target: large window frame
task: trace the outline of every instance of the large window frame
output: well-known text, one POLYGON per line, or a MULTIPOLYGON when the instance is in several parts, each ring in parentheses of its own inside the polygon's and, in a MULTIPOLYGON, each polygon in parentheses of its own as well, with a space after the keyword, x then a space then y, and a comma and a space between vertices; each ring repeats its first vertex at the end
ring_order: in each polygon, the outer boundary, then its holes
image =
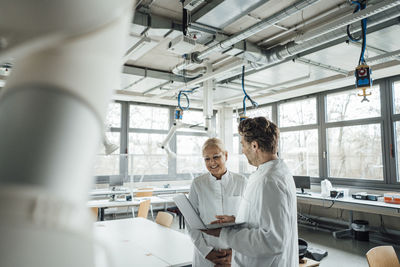
MULTIPOLYGON (((120 162, 119 175, 124 176, 124 182, 129 182, 131 178, 129 172, 131 161, 129 157, 132 156, 130 151, 128 151, 129 143, 129 134, 132 133, 159 134, 163 134, 167 135, 174 122, 174 113, 176 107, 165 105, 147 104, 138 102, 128 101, 113 101, 121 104, 121 127, 112 127, 108 130, 111 132, 116 132, 120 133, 120 142, 119 146, 120 158, 120 162), (129 123, 130 119, 130 109, 131 105, 134 105, 150 107, 163 108, 168 109, 169 113, 169 125, 168 129, 151 129, 130 127, 129 123)), ((187 180, 191 180, 193 176, 192 175, 196 176, 201 173, 177 173, 177 158, 168 157, 168 174, 160 174, 132 175, 133 182, 139 182, 141 179, 146 182, 168 181, 187 180)), ((177 136, 207 136, 207 132, 194 131, 186 130, 182 128, 174 134, 169 143, 171 151, 176 153, 177 149, 177 136)), ((98 184, 108 183, 109 175, 97 175, 95 181, 98 184)), ((215 127, 215 116, 212 117, 212 123, 215 127)), ((190 109, 193 111, 203 111, 200 109, 190 109)))
MULTIPOLYGON (((317 130, 318 141, 317 144, 318 156, 319 174, 321 177, 321 159, 320 148, 321 144, 320 139, 321 141, 319 130, 318 131, 319 126, 319 122, 320 120, 318 111, 319 109, 319 104, 320 106, 318 95, 312 94, 314 95, 310 95, 298 97, 287 100, 280 101, 276 103, 277 115, 277 119, 276 121, 279 128, 281 134, 284 133, 297 132, 311 130, 317 130), (316 119, 315 123, 306 124, 302 125, 289 126, 283 127, 279 127, 280 123, 279 118, 279 105, 280 105, 288 103, 309 99, 311 98, 315 98, 315 105, 316 119)), ((279 151, 281 148, 281 145, 279 144, 279 151)))
MULTIPOLYGON (((317 113, 317 124, 312 124, 279 128, 282 133, 292 131, 315 129, 319 130, 318 132, 319 177, 312 177, 312 183, 319 184, 323 179, 327 178, 332 181, 335 186, 346 186, 350 187, 382 189, 400 190, 400 170, 400 166, 397 166, 397 159, 399 156, 400 144, 396 146, 395 123, 400 123, 400 114, 394 114, 393 82, 400 82, 400 75, 374 81, 374 84, 378 84, 380 88, 381 115, 377 117, 362 119, 326 122, 326 98, 329 94, 351 90, 357 91, 353 86, 348 86, 340 88, 321 92, 299 97, 279 101, 262 105, 259 107, 272 106, 272 120, 278 123, 278 105, 285 102, 298 100, 311 97, 316 97, 317 113), (381 142, 383 173, 383 180, 374 180, 330 177, 328 176, 327 143, 327 130, 334 127, 341 127, 372 124, 380 124, 381 130, 381 142)), ((163 105, 153 105, 134 102, 116 101, 115 102, 121 103, 121 128, 111 128, 110 132, 120 132, 120 154, 127 153, 128 141, 129 132, 158 133, 166 134, 169 130, 155 130, 132 128, 128 128, 129 116, 129 104, 142 105, 169 108, 170 126, 172 126, 175 107, 163 105)), ((191 180, 190 174, 178 174, 176 170, 176 159, 168 159, 168 175, 149 175, 145 177, 147 181, 191 180)), ((171 150, 176 152, 176 135, 206 136, 206 133, 189 131, 183 131, 176 132, 170 143, 171 150)), ((124 176, 128 166, 127 160, 121 160, 120 165, 120 174, 124 176)), ((97 182, 107 182, 103 179, 109 176, 97 176, 97 182)), ((243 163, 239 163, 239 172, 244 173, 243 163)), ((134 175, 136 182, 142 175, 134 175)), ((239 153, 242 153, 240 143, 239 145, 239 153)), ((215 126, 215 115, 212 122, 215 126)), ((235 137, 239 134, 233 134, 235 137)), ((235 110, 233 116, 235 118, 235 110)))
MULTIPOLYGON (((373 85, 379 85, 380 91, 381 115, 377 117, 353 120, 326 122, 326 97, 330 94, 339 92, 353 90, 355 93, 357 89, 353 85, 321 92, 279 101, 263 105, 263 106, 272 105, 272 114, 274 122, 278 122, 278 104, 299 100, 311 97, 316 97, 317 111, 317 123, 307 125, 284 127, 279 128, 281 133, 285 132, 314 129, 318 129, 319 177, 311 177, 312 184, 319 184, 324 179, 328 179, 336 186, 343 186, 361 188, 400 190, 400 163, 398 167, 396 161, 400 154, 400 143, 396 148, 395 123, 400 123, 400 114, 394 114, 394 105, 393 90, 392 86, 394 82, 400 82, 400 75, 392 77, 375 80, 373 85), (328 128, 351 126, 374 124, 380 124, 381 130, 381 144, 383 171, 383 180, 375 180, 346 178, 328 177, 328 161, 327 157, 328 149, 327 132, 328 128)), ((239 145, 239 151, 241 154, 241 148, 239 145)), ((245 168, 240 167, 241 171, 245 168)))

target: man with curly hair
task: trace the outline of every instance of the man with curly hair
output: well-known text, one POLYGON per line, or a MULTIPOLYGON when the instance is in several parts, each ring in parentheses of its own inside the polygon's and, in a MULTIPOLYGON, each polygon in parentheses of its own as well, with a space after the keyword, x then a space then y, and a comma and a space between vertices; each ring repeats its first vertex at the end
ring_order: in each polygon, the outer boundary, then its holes
POLYGON ((208 234, 218 237, 229 245, 233 250, 232 266, 242 266, 251 267, 266 266, 293 267, 299 265, 298 254, 297 210, 295 186, 292 175, 283 160, 279 159, 277 152, 278 148, 279 130, 275 124, 264 117, 243 119, 239 125, 239 133, 241 137, 242 150, 251 165, 257 166, 257 170, 250 175, 247 186, 241 201, 237 217, 224 215, 218 216, 216 222, 244 222, 245 226, 234 228, 227 228, 204 231, 208 234))

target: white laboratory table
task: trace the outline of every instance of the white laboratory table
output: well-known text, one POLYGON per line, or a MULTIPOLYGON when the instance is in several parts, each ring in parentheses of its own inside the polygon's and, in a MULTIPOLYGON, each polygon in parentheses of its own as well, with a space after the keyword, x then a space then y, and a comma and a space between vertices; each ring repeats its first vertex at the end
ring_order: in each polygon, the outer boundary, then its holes
POLYGON ((95 246, 96 267, 106 267, 107 263, 111 266, 126 267, 137 266, 146 267, 183 266, 191 264, 193 253, 193 245, 189 236, 166 227, 157 224, 149 220, 142 218, 116 220, 94 223, 94 235, 96 240, 104 246, 95 246))
POLYGON ((130 201, 121 201, 117 200, 111 201, 107 199, 95 200, 89 200, 87 204, 87 207, 92 208, 99 208, 99 218, 102 222, 104 219, 104 208, 126 207, 139 206, 141 202, 150 199, 152 205, 159 204, 164 204, 164 209, 166 210, 167 209, 167 205, 171 203, 175 203, 171 196, 164 196, 166 197, 158 196, 152 196, 150 197, 135 197, 130 201))
POLYGON ((400 204, 392 204, 379 201, 375 201, 363 200, 355 199, 351 197, 337 198, 337 199, 329 197, 323 197, 318 193, 310 193, 310 195, 304 194, 297 194, 297 199, 298 203, 308 204, 322 206, 327 208, 332 205, 332 208, 336 208, 349 210, 354 211, 358 211, 377 214, 384 215, 400 217, 400 204))
POLYGON ((318 193, 309 193, 307 194, 297 194, 297 202, 300 203, 321 206, 327 208, 332 208, 345 209, 349 211, 349 220, 348 229, 333 232, 333 236, 337 238, 351 235, 351 225, 353 221, 353 211, 357 211, 377 214, 391 216, 400 217, 400 204, 394 204, 377 201, 361 200, 350 197, 339 198, 323 197, 318 193))
MULTIPOLYGON (((153 195, 165 194, 182 193, 188 193, 190 189, 190 185, 186 185, 184 186, 173 186, 165 188, 163 187, 156 187, 151 189, 145 190, 140 189, 136 188, 132 190, 133 193, 139 192, 153 192, 153 195)), ((121 194, 130 194, 130 192, 129 188, 121 188, 117 190, 105 189, 100 189, 90 190, 89 195, 93 197, 100 196, 116 195, 121 194)))

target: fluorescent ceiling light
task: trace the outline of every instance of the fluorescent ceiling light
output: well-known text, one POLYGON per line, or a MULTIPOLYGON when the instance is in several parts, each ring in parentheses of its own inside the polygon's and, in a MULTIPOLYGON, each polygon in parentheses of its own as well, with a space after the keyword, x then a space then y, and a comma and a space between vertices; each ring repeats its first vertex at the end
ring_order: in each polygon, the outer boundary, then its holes
POLYGON ((142 38, 127 51, 124 57, 124 61, 131 60, 137 60, 153 48, 159 43, 157 42, 152 40, 148 37, 145 36, 142 38))

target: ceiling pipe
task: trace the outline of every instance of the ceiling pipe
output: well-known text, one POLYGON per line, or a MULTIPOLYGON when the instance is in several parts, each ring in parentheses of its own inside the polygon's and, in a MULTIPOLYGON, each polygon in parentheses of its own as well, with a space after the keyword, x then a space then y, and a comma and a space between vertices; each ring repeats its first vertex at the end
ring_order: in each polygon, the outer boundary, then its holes
POLYGON ((307 65, 312 66, 323 69, 331 71, 342 74, 342 75, 347 76, 349 72, 350 71, 341 68, 335 67, 331 65, 326 64, 308 59, 299 57, 298 57, 293 60, 296 62, 298 62, 307 65))
POLYGON ((216 70, 212 70, 214 71, 210 73, 208 73, 196 79, 192 80, 188 82, 183 86, 178 86, 172 89, 158 95, 155 97, 161 97, 174 93, 178 92, 180 90, 192 87, 192 86, 197 85, 203 82, 214 78, 222 73, 229 71, 247 64, 247 61, 242 59, 237 59, 232 62, 216 70))
MULTIPOLYGON (((190 78, 194 78, 198 77, 198 76, 206 73, 206 67, 199 67, 193 70, 183 69, 179 70, 176 68, 175 68, 171 71, 176 75, 185 77, 190 78)), ((193 66, 196 64, 194 64, 190 65, 193 66)), ((185 65, 188 66, 190 66, 189 65, 185 65)))
POLYGON ((290 33, 298 30, 304 27, 332 14, 338 11, 340 11, 349 6, 348 2, 345 2, 340 4, 335 7, 330 9, 325 12, 320 14, 290 28, 285 31, 282 31, 282 32, 272 36, 257 43, 258 46, 262 46, 276 39, 284 36, 290 33))
POLYGON ((384 54, 373 57, 367 59, 368 63, 381 63, 386 62, 390 60, 395 60, 399 61, 400 50, 396 50, 396 51, 389 52, 384 54))
MULTIPOLYGON (((272 49, 264 51, 264 54, 255 55, 255 53, 250 53, 244 52, 243 55, 244 58, 250 61, 254 61, 260 64, 264 64, 265 67, 282 62, 286 59, 306 51, 322 45, 327 43, 347 36, 346 27, 342 27, 342 28, 331 31, 328 28, 329 33, 321 35, 319 32, 317 37, 309 40, 300 44, 296 44, 295 42, 291 42, 285 45, 277 46, 272 49)), ((368 27, 383 23, 391 19, 399 17, 400 10, 399 6, 394 6, 394 7, 368 18, 368 27)), ((360 30, 360 25, 356 25, 351 32, 356 32, 360 30)), ((400 5, 400 1, 391 1, 394 2, 399 2, 400 5)))
POLYGON ((283 20, 294 14, 295 14, 316 3, 321 0, 301 0, 293 5, 288 7, 265 19, 261 21, 241 32, 236 34, 229 38, 217 44, 206 50, 201 52, 196 55, 196 59, 203 60, 211 54, 226 49, 239 42, 261 31, 266 29, 283 20))
MULTIPOLYGON (((241 32, 201 52, 196 52, 192 54, 193 56, 192 60, 197 63, 200 63, 212 53, 220 51, 226 49, 239 42, 261 31, 266 29, 296 13, 301 11, 310 6, 316 3, 321 0, 301 0, 293 5, 284 9, 265 19, 261 21, 241 32)), ((177 73, 182 70, 186 68, 190 68, 194 64, 185 62, 175 66, 172 72, 177 73)))
MULTIPOLYGON (((257 92, 258 94, 262 92, 268 92, 285 88, 289 85, 293 83, 296 83, 301 82, 305 80, 309 80, 311 77, 311 73, 307 75, 303 76, 287 81, 282 82, 277 84, 271 85, 261 88, 252 91, 252 98, 256 97, 257 92)), ((236 102, 241 102, 243 98, 243 94, 239 94, 222 100, 215 101, 215 104, 219 104, 233 102, 238 101, 236 102)))
POLYGON ((331 22, 320 27, 318 27, 296 37, 294 41, 297 43, 302 43, 311 39, 318 37, 322 35, 333 31, 340 28, 345 27, 350 24, 354 23, 363 19, 382 12, 386 10, 394 7, 400 4, 400 0, 386 0, 376 4, 368 7, 358 12, 349 14, 341 18, 335 20, 331 22))

